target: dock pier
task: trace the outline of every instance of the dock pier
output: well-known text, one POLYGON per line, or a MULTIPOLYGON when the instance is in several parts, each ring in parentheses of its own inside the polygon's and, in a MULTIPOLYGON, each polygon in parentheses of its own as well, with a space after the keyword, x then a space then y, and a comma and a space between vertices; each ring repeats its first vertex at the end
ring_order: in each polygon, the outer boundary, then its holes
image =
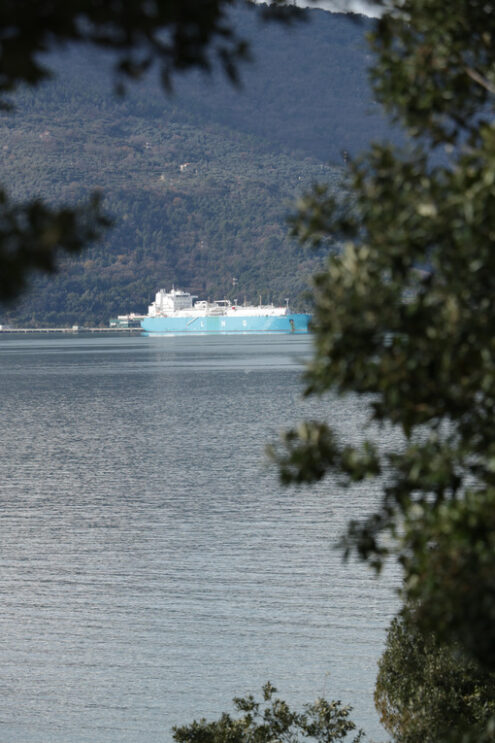
POLYGON ((138 334, 142 332, 140 327, 125 328, 121 327, 94 327, 83 327, 80 326, 72 328, 24 328, 0 327, 0 334, 68 334, 91 333, 117 333, 138 334))

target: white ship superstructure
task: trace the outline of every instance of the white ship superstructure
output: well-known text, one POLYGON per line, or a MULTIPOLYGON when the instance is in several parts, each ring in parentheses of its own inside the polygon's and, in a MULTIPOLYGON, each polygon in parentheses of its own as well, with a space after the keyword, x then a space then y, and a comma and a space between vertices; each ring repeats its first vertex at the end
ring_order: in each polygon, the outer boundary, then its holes
POLYGON ((169 292, 161 288, 156 294, 154 302, 148 306, 148 317, 179 317, 236 316, 253 317, 269 316, 273 317, 289 315, 289 307, 277 307, 272 304, 255 306, 235 305, 227 300, 217 300, 213 302, 202 300, 194 302, 197 297, 186 292, 174 288, 169 292))

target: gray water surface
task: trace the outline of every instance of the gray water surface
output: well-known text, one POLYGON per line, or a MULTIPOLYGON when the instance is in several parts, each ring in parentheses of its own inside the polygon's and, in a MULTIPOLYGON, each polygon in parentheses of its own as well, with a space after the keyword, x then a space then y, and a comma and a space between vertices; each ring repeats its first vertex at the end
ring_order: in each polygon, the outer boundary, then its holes
MULTIPOLYGON (((387 624, 396 607, 397 572, 389 571, 378 582, 363 565, 344 565, 333 545, 349 519, 368 512, 380 494, 375 485, 344 493, 332 482, 301 490, 281 489, 274 467, 267 464, 263 448, 284 427, 323 412, 321 400, 301 401, 301 364, 312 353, 309 337, 216 336, 203 338, 79 337, 0 337, 0 518, 1 664, 0 741, 7 743, 154 743, 171 740, 171 726, 231 709, 231 697, 257 691, 268 678, 297 707, 322 695, 354 705, 354 718, 373 738, 384 738, 373 708, 373 684, 387 624)), ((351 398, 326 405, 324 412, 349 440, 359 439, 366 416, 362 402, 351 398)))

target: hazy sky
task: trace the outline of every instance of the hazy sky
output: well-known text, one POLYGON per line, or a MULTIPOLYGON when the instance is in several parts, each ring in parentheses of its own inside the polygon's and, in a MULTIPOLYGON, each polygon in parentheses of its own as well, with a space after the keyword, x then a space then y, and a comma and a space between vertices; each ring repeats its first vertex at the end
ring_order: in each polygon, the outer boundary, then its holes
MULTIPOLYGON (((341 12, 351 11, 369 16, 378 17, 380 13, 380 8, 373 2, 366 0, 317 0, 313 2, 310 0, 295 0, 296 4, 302 7, 306 7, 321 8, 327 10, 341 12)), ((261 2, 265 0, 257 0, 261 2)))
MULTIPOLYGON (((370 16, 377 17, 380 13, 379 7, 375 4, 366 0, 323 0, 322 2, 318 2, 316 6, 333 11, 351 11, 370 16)), ((302 2, 297 4, 311 5, 310 3, 302 2)))

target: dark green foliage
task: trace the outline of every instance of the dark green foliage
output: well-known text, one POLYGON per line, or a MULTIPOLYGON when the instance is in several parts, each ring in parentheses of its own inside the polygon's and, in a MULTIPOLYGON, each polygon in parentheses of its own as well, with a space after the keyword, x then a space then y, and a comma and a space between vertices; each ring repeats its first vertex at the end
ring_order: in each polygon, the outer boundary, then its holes
POLYGON ((380 661, 375 693, 375 702, 382 724, 396 743, 450 743, 463 740, 478 741, 493 740, 493 734, 485 734, 495 713, 495 675, 487 673, 465 655, 458 645, 443 647, 435 640, 434 635, 421 633, 418 628, 414 610, 404 609, 400 616, 394 619, 388 631, 386 649, 380 661))
POLYGON ((303 713, 292 711, 286 702, 273 697, 277 690, 268 682, 263 688, 263 705, 250 696, 234 700, 235 709, 242 715, 234 718, 225 713, 217 721, 209 722, 203 719, 186 726, 174 728, 173 739, 179 743, 270 743, 277 741, 288 743, 297 743, 312 738, 321 743, 332 743, 336 741, 347 740, 351 743, 358 743, 365 738, 361 730, 355 733, 356 727, 349 717, 352 708, 343 706, 337 701, 328 702, 321 698, 312 705, 307 705, 303 713))
POLYGON ((401 4, 400 12, 395 12, 394 3, 390 4, 392 12, 385 14, 371 35, 371 44, 378 57, 372 75, 376 94, 388 112, 405 123, 413 136, 428 134, 435 144, 450 143, 469 136, 478 141, 485 124, 490 124, 495 86, 493 58, 494 9, 492 4, 471 0, 450 4, 449 9, 434 0, 426 0, 420 3, 410 0, 401 4))
POLYGON ((22 204, 12 204, 4 192, 0 192, 0 278, 0 297, 7 301, 17 296, 25 287, 27 279, 34 270, 49 272, 55 272, 58 251, 63 249, 68 253, 77 253, 89 242, 95 240, 110 222, 101 209, 99 196, 95 195, 84 205, 76 209, 50 208, 37 200, 22 204))
POLYGON ((495 620, 495 500, 492 487, 482 490, 479 486, 466 489, 463 497, 443 503, 434 509, 419 505, 408 520, 405 540, 409 546, 402 559, 408 579, 405 587, 409 596, 417 597, 424 602, 417 611, 417 621, 428 630, 438 628, 442 638, 455 638, 470 655, 478 659, 484 668, 495 669, 495 656, 493 624, 495 620))
POLYGON ((332 240, 342 243, 342 252, 329 258, 327 269, 315 278, 315 356, 306 377, 308 395, 328 391, 363 394, 378 439, 381 426, 392 425, 403 435, 403 445, 395 453, 367 443, 349 450, 320 424, 311 424, 287 434, 289 446, 281 456, 281 477, 296 482, 318 480, 328 469, 341 474, 345 482, 380 475, 383 479, 382 505, 364 521, 350 525, 345 544, 379 568, 386 554, 394 554, 404 567, 404 597, 420 605, 416 618, 425 632, 434 630, 440 641, 456 642, 486 669, 495 670, 495 525, 493 519, 495 503, 495 302, 495 137, 493 95, 495 60, 495 14, 491 5, 473 0, 452 5, 436 0, 394 1, 373 33, 375 88, 380 99, 407 127, 414 145, 402 152, 391 146, 375 146, 348 170, 349 199, 337 199, 325 188, 317 189, 303 201, 294 232, 316 247, 332 240), (447 148, 443 162, 436 151, 442 142, 447 148))

